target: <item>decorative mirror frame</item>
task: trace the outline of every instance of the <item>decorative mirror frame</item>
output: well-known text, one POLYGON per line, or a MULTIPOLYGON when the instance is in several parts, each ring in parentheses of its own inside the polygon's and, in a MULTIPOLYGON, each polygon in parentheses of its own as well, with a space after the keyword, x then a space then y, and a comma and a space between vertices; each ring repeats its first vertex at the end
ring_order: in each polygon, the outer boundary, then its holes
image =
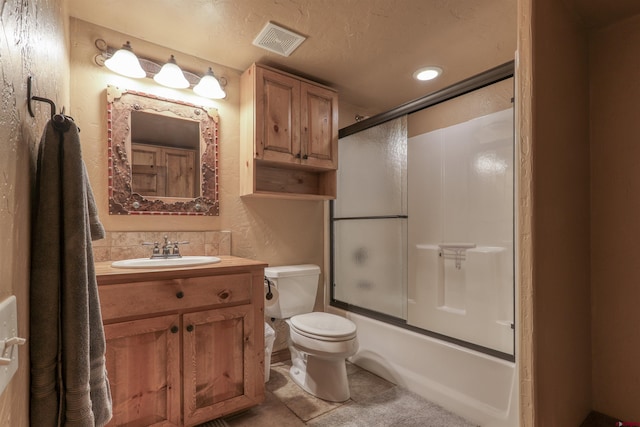
POLYGON ((148 214, 171 215, 219 215, 218 184, 218 124, 219 118, 217 109, 204 107, 181 101, 168 99, 144 93, 119 88, 109 85, 107 89, 108 175, 109 215, 135 215, 148 214), (200 122, 200 148, 201 191, 199 197, 193 199, 164 197, 146 197, 137 193, 132 190, 131 151, 131 110, 148 110, 160 113, 171 113, 176 116, 200 122))

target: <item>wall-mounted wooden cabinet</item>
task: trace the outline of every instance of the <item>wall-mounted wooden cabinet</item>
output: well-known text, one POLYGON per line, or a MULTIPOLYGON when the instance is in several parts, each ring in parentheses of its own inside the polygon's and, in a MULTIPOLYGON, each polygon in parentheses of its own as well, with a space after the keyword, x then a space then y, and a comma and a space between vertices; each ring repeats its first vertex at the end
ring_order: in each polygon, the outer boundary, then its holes
POLYGON ((263 263, 230 257, 222 262, 231 265, 160 272, 113 272, 105 267, 98 271, 99 290, 107 347, 106 361, 113 401, 113 418, 108 426, 192 426, 257 405, 264 399, 263 263), (241 260, 242 266, 232 266, 241 260))
POLYGON ((338 164, 338 96, 335 90, 272 68, 254 63, 241 77, 241 195, 310 199, 333 199, 336 195, 336 171, 338 164))

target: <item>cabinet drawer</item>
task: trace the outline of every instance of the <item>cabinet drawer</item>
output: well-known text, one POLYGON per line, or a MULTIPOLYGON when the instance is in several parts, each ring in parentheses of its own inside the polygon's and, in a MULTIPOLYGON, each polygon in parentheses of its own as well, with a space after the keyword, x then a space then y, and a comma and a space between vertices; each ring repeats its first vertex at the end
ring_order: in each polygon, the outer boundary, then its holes
POLYGON ((202 307, 232 305, 251 302, 252 292, 252 275, 248 273, 199 277, 106 285, 98 286, 103 320, 109 320, 165 312, 180 312, 202 307))

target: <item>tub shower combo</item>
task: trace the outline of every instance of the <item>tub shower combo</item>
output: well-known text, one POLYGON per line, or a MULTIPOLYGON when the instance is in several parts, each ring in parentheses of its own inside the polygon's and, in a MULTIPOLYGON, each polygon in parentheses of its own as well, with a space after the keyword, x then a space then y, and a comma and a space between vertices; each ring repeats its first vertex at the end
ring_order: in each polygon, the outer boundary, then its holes
POLYGON ((333 310, 344 313, 358 324, 360 351, 351 359, 382 376, 405 386, 482 425, 508 426, 517 425, 514 314, 514 151, 513 109, 509 108, 407 138, 407 115, 341 138, 339 146, 338 196, 332 206, 332 252, 331 305, 333 310))

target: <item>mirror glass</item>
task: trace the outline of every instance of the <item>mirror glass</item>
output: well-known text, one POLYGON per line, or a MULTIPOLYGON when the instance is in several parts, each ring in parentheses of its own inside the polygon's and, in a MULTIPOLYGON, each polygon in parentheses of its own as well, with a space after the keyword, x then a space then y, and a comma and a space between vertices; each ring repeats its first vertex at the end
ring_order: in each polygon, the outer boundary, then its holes
POLYGON ((218 119, 217 110, 205 108, 181 101, 171 100, 139 92, 123 90, 108 85, 107 92, 108 107, 107 112, 109 163, 109 214, 167 214, 190 215, 219 215, 218 191, 218 119))

